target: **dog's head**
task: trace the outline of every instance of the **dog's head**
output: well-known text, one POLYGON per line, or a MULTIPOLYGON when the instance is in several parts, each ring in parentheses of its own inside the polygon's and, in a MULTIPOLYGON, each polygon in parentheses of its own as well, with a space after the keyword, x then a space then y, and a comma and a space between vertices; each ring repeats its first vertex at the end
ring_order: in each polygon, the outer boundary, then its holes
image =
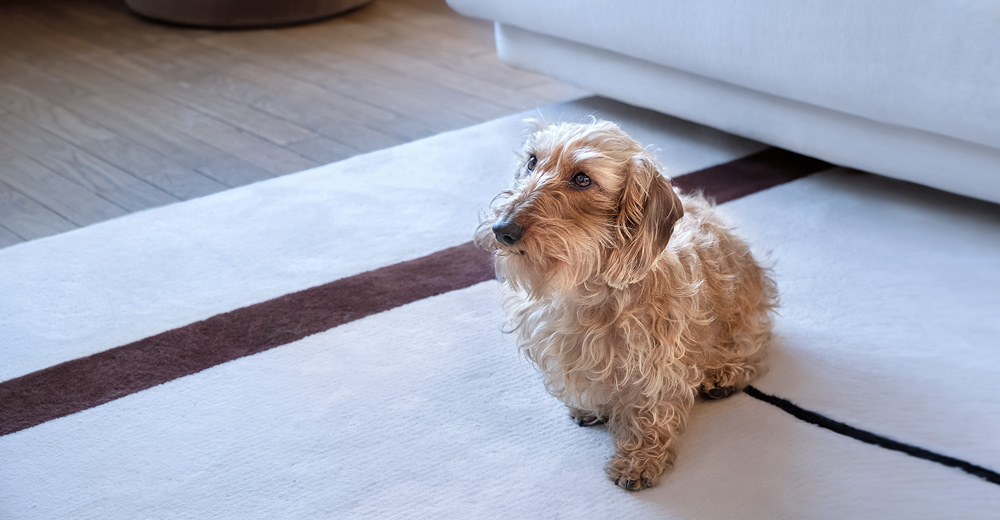
POLYGON ((660 174, 657 162, 651 153, 611 122, 596 121, 588 124, 535 125, 535 130, 526 141, 516 169, 514 186, 497 196, 476 232, 476 241, 480 247, 496 252, 497 272, 514 286, 535 294, 568 291, 585 283, 601 283, 616 288, 623 288, 642 279, 666 246, 676 221, 683 216, 682 203, 668 182, 660 174))

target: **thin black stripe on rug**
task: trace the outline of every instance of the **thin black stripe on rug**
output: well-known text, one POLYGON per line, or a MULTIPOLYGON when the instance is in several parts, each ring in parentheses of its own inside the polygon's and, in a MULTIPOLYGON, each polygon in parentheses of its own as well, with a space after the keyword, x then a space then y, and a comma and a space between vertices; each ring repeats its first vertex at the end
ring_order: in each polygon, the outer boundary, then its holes
POLYGON ((915 457, 947 466, 956 468, 995 484, 1000 485, 1000 474, 978 465, 959 459, 943 455, 915 446, 899 442, 846 424, 826 417, 820 414, 802 408, 785 399, 764 393, 752 386, 747 386, 744 391, 750 396, 761 401, 772 405, 801 420, 854 439, 890 450, 897 451, 915 457))
MULTIPOLYGON (((0 435, 5 435, 96 406, 223 363, 305 338, 333 327, 418 300, 473 285, 494 277, 489 256, 468 243, 419 258, 370 271, 222 314, 119 347, 63 363, 0 383, 0 403, 4 403, 0 418, 0 435)), ((769 149, 749 156, 672 179, 681 190, 699 190, 720 203, 776 186, 831 167, 826 163, 780 149, 769 149)))

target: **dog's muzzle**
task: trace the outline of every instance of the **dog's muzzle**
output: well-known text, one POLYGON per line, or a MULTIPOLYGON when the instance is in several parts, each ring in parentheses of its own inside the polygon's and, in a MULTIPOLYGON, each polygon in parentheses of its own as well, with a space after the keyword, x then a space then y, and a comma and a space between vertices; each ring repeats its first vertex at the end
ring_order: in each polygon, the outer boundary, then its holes
POLYGON ((507 219, 501 219, 494 224, 492 228, 498 241, 508 246, 514 245, 521 237, 523 232, 523 228, 511 220, 507 219))

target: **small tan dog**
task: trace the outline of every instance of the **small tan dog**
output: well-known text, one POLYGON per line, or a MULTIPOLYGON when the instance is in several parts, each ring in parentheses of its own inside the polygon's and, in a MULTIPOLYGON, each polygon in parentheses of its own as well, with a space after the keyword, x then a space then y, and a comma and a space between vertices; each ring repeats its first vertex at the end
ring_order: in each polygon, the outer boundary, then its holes
POLYGON ((496 271, 503 282, 504 304, 511 329, 517 333, 520 348, 545 376, 547 389, 569 407, 571 416, 583 427, 606 422, 616 441, 616 453, 606 466, 609 477, 619 486, 632 491, 651 486, 674 459, 677 440, 696 397, 722 398, 744 388, 759 370, 763 347, 770 335, 770 314, 776 303, 776 285, 753 258, 747 244, 733 234, 701 195, 678 195, 661 173, 655 157, 611 122, 595 122, 588 124, 539 125, 525 144, 512 188, 498 195, 476 233, 476 244, 494 253, 496 271))

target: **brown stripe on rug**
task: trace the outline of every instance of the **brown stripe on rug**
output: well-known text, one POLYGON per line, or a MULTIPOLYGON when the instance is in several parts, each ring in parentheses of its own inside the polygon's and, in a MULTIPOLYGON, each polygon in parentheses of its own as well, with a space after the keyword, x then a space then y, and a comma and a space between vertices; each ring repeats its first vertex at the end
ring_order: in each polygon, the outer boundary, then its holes
POLYGON ((685 193, 701 189, 705 195, 719 204, 786 183, 816 172, 831 168, 832 165, 823 161, 777 148, 770 148, 743 158, 724 164, 677 177, 672 180, 673 185, 685 193))
MULTIPOLYGON (((119 347, 63 363, 0 383, 0 437, 96 406, 223 363, 305 338, 325 330, 415 301, 473 285, 494 277, 489 255, 466 243, 419 258, 370 271, 222 314, 119 347)), ((673 179, 675 185, 686 191, 698 190, 721 203, 753 193, 832 167, 826 163, 779 149, 769 149, 759 153, 673 179)))

